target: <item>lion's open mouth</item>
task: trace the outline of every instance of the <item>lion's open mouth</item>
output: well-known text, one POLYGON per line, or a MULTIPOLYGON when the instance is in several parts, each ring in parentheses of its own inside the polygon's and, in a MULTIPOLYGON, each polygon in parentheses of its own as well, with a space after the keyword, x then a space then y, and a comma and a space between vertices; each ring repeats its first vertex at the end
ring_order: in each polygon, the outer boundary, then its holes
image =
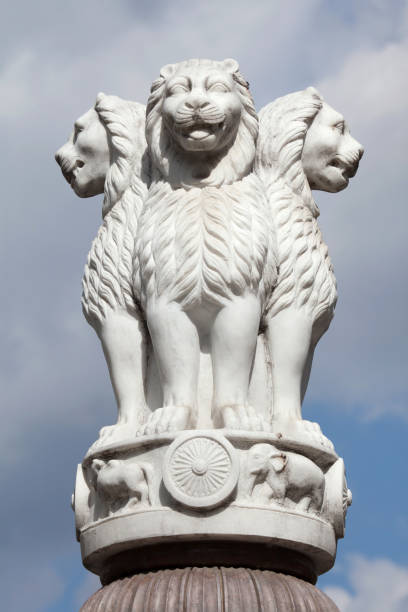
POLYGON ((84 166, 84 162, 80 159, 70 160, 64 157, 60 163, 61 170, 66 181, 72 186, 77 174, 78 170, 84 166))
POLYGON ((178 109, 175 119, 174 127, 179 134, 184 138, 190 138, 197 141, 207 138, 219 131, 223 126, 225 122, 225 114, 213 104, 209 104, 199 109, 192 109, 185 105, 178 109))
POLYGON ((180 131, 185 138, 191 138, 195 140, 202 140, 209 136, 214 134, 223 126, 223 122, 215 124, 211 124, 200 122, 198 122, 187 127, 183 127, 180 131))
POLYGON ((343 176, 348 179, 354 177, 358 169, 359 161, 361 156, 359 151, 358 151, 347 156, 343 155, 336 155, 329 163, 330 166, 337 168, 341 171, 343 176))

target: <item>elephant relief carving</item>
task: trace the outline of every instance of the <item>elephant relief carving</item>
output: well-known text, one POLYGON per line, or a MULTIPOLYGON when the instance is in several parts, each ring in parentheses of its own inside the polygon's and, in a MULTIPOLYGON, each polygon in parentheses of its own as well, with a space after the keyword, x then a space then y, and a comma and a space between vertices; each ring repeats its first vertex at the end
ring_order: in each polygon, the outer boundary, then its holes
POLYGON ((152 494, 153 468, 147 463, 131 463, 115 459, 104 461, 100 459, 94 459, 90 467, 90 477, 91 485, 97 496, 97 502, 101 502, 101 507, 96 506, 96 513, 100 518, 120 512, 122 513, 136 506, 147 506, 152 505, 152 494))
POLYGON ((291 452, 285 452, 281 451, 271 444, 261 443, 252 446, 247 455, 243 479, 242 495, 246 498, 250 498, 254 503, 267 505, 275 503, 286 506, 295 508, 301 511, 319 513, 322 507, 325 487, 325 480, 322 470, 309 459, 302 455, 291 452))

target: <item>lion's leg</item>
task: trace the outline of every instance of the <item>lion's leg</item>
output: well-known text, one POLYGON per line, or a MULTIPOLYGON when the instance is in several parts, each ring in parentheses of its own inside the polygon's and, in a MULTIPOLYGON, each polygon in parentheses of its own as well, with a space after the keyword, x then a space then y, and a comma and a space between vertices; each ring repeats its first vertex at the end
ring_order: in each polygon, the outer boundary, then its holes
POLYGON ((154 411, 144 429, 144 433, 159 433, 165 431, 175 431, 184 429, 193 424, 195 416, 200 350, 199 337, 196 327, 188 316, 177 303, 170 303, 164 300, 158 300, 153 304, 149 305, 146 310, 147 321, 159 370, 163 394, 163 407, 154 411))
POLYGON ((245 296, 235 297, 216 315, 211 333, 211 351, 213 363, 214 389, 213 409, 216 426, 244 429, 263 429, 262 422, 255 410, 248 405, 248 392, 249 384, 256 346, 260 320, 260 304, 256 296, 250 294, 245 296))
POLYGON ((323 335, 328 329, 333 316, 333 311, 324 312, 320 318, 313 323, 311 343, 308 354, 304 371, 302 380, 301 397, 302 403, 306 392, 310 377, 314 353, 317 343, 323 335))
POLYGON ((275 316, 267 319, 267 329, 265 334, 272 365, 273 397, 273 421, 277 423, 288 424, 301 420, 302 380, 304 384, 308 362, 312 356, 311 352, 312 322, 308 316, 299 311, 290 308, 282 311, 275 316))
POLYGON ((311 345, 308 352, 302 378, 301 387, 301 404, 303 403, 304 397, 306 393, 310 377, 314 355, 315 345, 311 345))
MULTIPOLYGON (((317 343, 328 328, 332 317, 329 313, 328 315, 315 323, 312 332, 312 339, 306 360, 301 383, 301 403, 303 403, 304 398, 308 385, 310 377, 314 353, 317 343)), ((333 448, 333 444, 327 437, 322 434, 320 427, 318 423, 302 420, 302 428, 317 442, 329 448, 333 448)))
POLYGON ((127 431, 133 435, 143 419, 145 411, 144 378, 145 364, 145 330, 143 324, 138 317, 130 314, 125 311, 116 311, 110 313, 102 323, 98 331, 109 370, 111 380, 118 406, 118 418, 117 425, 105 428, 101 432, 101 436, 125 434, 127 431))

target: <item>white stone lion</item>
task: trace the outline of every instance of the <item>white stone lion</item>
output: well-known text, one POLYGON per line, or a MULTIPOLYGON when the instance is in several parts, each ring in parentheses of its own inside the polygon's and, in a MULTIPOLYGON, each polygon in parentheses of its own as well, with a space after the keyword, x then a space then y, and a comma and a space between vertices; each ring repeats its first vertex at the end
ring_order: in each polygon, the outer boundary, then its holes
POLYGON ((118 406, 118 423, 101 431, 101 438, 114 435, 122 438, 125 432, 134 434, 144 417, 144 394, 143 390, 145 337, 144 325, 133 295, 132 284, 132 263, 138 216, 147 193, 148 170, 145 153, 146 143, 144 135, 145 121, 145 106, 110 95, 98 94, 94 107, 81 116, 75 123, 73 132, 67 143, 57 152, 56 158, 65 177, 79 197, 88 197, 104 193, 103 210, 103 222, 91 247, 84 273, 82 303, 84 315, 101 340, 118 406))
MULTIPOLYGON (((270 359, 273 391, 273 418, 283 429, 301 421, 301 405, 308 383, 314 350, 319 339, 327 329, 333 316, 337 297, 336 284, 331 262, 317 222, 319 210, 312 196, 312 189, 336 192, 344 189, 356 172, 363 150, 360 144, 352 138, 342 115, 326 104, 314 87, 282 97, 267 105, 259 114, 260 128, 256 160, 256 171, 265 186, 276 234, 279 278, 267 307, 265 339, 270 359)), ((303 425, 307 430, 308 424, 304 420, 303 425)))
POLYGON ((152 181, 139 223, 135 265, 135 289, 144 310, 159 370, 163 394, 163 405, 152 413, 142 432, 152 433, 193 427, 197 419, 197 385, 201 351, 211 353, 214 381, 213 414, 216 425, 246 429, 260 429, 264 424, 248 404, 248 387, 263 304, 275 281, 276 267, 273 251, 273 234, 263 187, 259 179, 252 171, 258 132, 258 120, 247 84, 241 75, 235 61, 191 60, 162 67, 159 79, 153 82, 147 106, 146 135, 152 163, 152 181))

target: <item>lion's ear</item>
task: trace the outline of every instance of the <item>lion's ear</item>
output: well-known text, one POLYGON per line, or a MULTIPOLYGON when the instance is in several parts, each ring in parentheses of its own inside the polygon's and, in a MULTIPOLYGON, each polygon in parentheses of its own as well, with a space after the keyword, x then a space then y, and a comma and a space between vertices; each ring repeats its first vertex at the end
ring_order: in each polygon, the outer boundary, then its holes
POLYGON ((91 468, 95 473, 98 473, 101 469, 101 468, 105 466, 105 462, 103 460, 97 459, 95 459, 92 461, 91 468))
POLYGON ((175 70, 175 64, 166 64, 168 65, 163 66, 160 71, 160 76, 167 80, 169 78, 174 74, 175 70))
POLYGON ((106 94, 102 92, 99 92, 96 97, 96 104, 102 101, 106 96, 106 94))
POLYGON ((223 69, 233 74, 234 73, 239 71, 239 65, 237 61, 233 59, 229 58, 228 58, 220 62, 220 63, 223 69))
POLYGON ((316 88, 312 86, 309 86, 305 91, 310 95, 321 100, 322 100, 322 97, 316 88))

